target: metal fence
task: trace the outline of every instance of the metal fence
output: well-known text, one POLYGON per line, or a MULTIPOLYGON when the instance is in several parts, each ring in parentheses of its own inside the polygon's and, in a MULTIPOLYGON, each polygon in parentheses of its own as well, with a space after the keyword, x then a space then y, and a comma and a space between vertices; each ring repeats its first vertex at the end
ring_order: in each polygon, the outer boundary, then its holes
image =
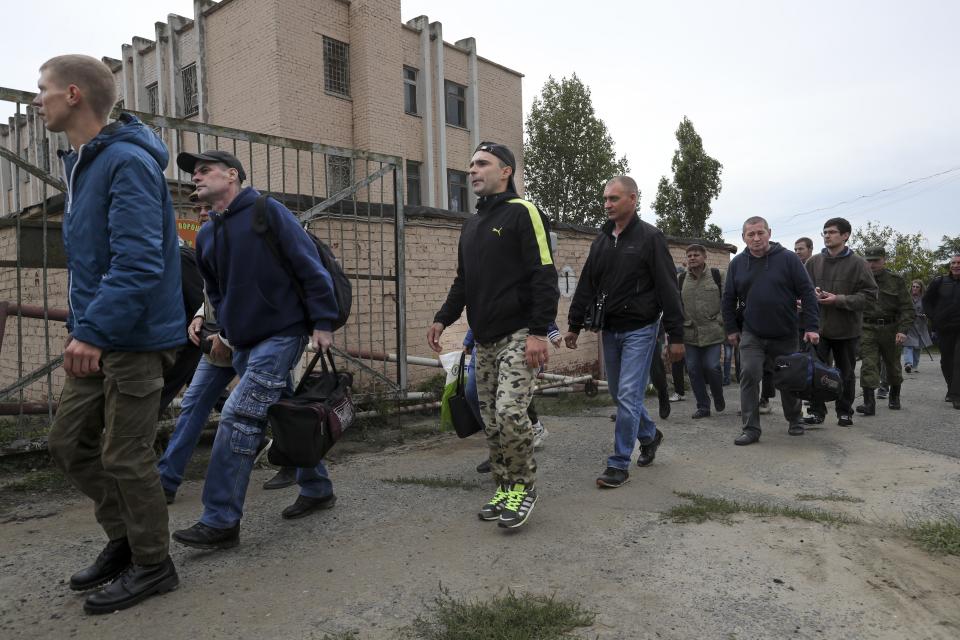
MULTIPOLYGON (((297 215, 307 228, 330 245, 353 284, 353 310, 348 324, 335 334, 335 348, 354 375, 357 396, 400 397, 407 391, 407 352, 405 319, 403 181, 401 158, 139 112, 129 111, 151 126, 172 153, 166 172, 181 229, 198 228, 199 207, 188 198, 194 187, 187 176, 178 172, 173 159, 179 151, 228 150, 244 163, 248 184, 275 197, 297 215)), ((33 94, 0 87, 0 102, 12 103, 16 112, 0 130, 0 390, 0 449, 16 440, 21 446, 42 439, 53 415, 63 378, 60 353, 65 335, 66 275, 60 228, 66 186, 57 151, 69 147, 62 135, 49 132, 30 105, 33 94)))

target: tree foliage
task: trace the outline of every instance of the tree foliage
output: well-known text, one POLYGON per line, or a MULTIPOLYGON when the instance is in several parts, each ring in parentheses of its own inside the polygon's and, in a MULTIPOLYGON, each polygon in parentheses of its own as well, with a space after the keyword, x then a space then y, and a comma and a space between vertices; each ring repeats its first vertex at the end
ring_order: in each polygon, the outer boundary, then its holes
POLYGON ((887 253, 886 267, 910 281, 917 279, 927 284, 937 272, 935 253, 924 246, 928 244, 922 233, 910 234, 901 233, 889 226, 881 226, 879 222, 868 221, 865 227, 855 229, 850 244, 851 248, 861 254, 867 247, 883 246, 887 253))
POLYGON ((675 133, 679 145, 672 159, 673 181, 664 176, 660 180, 652 207, 657 216, 657 226, 666 234, 691 238, 700 238, 722 242, 722 230, 715 224, 707 225, 707 220, 712 212, 711 203, 720 193, 722 186, 721 180, 722 164, 704 152, 701 138, 688 118, 684 117, 675 133))
POLYGON ((598 227, 606 220, 602 199, 604 185, 609 178, 627 173, 629 168, 626 156, 616 159, 613 140, 604 122, 595 115, 589 90, 574 73, 571 78, 563 78, 558 82, 551 76, 534 102, 526 122, 525 163, 524 177, 527 195, 551 220, 598 227))
POLYGON ((939 269, 945 272, 951 258, 955 255, 960 255, 960 235, 953 237, 945 235, 942 237, 940 246, 933 252, 933 257, 937 264, 939 269))

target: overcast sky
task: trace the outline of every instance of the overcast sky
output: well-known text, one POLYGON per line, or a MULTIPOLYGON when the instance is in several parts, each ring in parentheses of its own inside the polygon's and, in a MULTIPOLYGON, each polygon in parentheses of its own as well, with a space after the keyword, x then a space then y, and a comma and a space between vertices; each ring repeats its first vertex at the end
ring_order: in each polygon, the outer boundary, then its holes
MULTIPOLYGON (((702 137, 706 151, 723 163, 723 188, 710 221, 722 226, 727 240, 740 245, 739 226, 748 215, 763 215, 770 221, 774 238, 791 246, 800 235, 816 236, 828 216, 846 216, 856 229, 872 219, 906 233, 923 232, 934 248, 942 235, 960 235, 960 3, 951 0, 877 1, 809 1, 691 2, 496 0, 468 4, 437 0, 408 0, 401 6, 404 21, 422 14, 443 23, 445 41, 476 37, 479 54, 524 73, 524 114, 549 75, 561 77, 576 73, 592 91, 594 107, 614 137, 618 155, 626 155, 641 190, 641 215, 654 222, 650 207, 659 177, 670 172, 675 128, 686 114, 702 137), (900 188, 906 182, 953 170, 937 177, 900 188)), ((192 0, 144 0, 119 8, 114 2, 51 0, 16 4, 17 25, 35 26, 39 31, 7 30, 0 42, 0 86, 33 90, 39 64, 53 55, 72 51, 119 58, 121 45, 136 34, 153 39, 153 23, 171 13, 192 16, 192 0)))

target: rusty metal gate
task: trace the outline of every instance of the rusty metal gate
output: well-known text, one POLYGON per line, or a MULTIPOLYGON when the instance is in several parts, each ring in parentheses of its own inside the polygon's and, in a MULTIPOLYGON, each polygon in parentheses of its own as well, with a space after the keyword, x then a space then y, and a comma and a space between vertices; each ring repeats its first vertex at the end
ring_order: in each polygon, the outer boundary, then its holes
MULTIPOLYGON (((181 237, 189 239, 199 226, 199 206, 188 198, 194 187, 187 176, 177 171, 173 160, 179 151, 227 150, 237 156, 245 166, 249 185, 270 194, 294 212, 305 226, 330 245, 353 285, 353 310, 347 325, 335 334, 334 348, 354 375, 357 397, 400 398, 407 390, 407 341, 405 317, 403 182, 401 158, 139 112, 129 111, 151 126, 172 153, 166 176, 173 196, 181 237)), ((0 130, 0 448, 42 446, 63 380, 61 351, 66 332, 66 274, 60 228, 66 189, 56 151, 69 148, 63 135, 48 132, 30 104, 34 94, 0 87, 0 102, 12 103, 16 112, 0 130)))

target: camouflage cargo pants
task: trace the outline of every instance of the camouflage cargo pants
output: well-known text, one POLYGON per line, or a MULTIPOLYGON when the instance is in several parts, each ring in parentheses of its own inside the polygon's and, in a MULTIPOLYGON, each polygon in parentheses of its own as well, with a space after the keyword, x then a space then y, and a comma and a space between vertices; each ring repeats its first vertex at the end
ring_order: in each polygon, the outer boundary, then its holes
POLYGON ((532 397, 536 371, 527 367, 524 356, 527 330, 512 334, 494 343, 477 345, 476 378, 480 409, 490 453, 491 468, 495 481, 501 484, 521 483, 528 486, 534 484, 537 468, 533 453, 533 431, 527 412, 532 397))
POLYGON ((862 362, 861 369, 861 388, 874 389, 880 387, 880 365, 882 360, 886 370, 886 379, 889 384, 895 386, 901 385, 903 380, 900 359, 902 347, 896 344, 896 325, 872 326, 864 323, 860 346, 860 350, 862 362))

